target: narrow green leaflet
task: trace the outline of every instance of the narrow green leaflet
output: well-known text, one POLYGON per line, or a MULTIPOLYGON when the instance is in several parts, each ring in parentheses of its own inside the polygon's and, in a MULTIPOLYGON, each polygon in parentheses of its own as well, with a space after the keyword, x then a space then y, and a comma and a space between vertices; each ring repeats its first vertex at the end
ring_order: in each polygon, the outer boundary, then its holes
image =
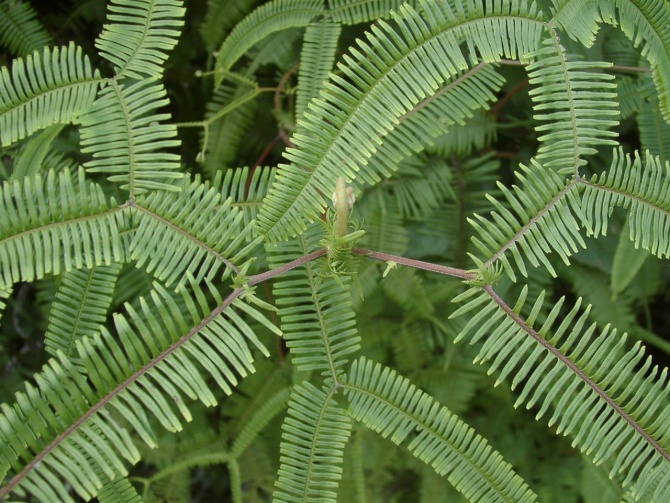
POLYGON ((144 79, 128 85, 112 81, 102 90, 98 99, 82 118, 81 138, 82 152, 92 154, 94 159, 83 164, 88 172, 109 174, 109 181, 120 183, 120 187, 129 192, 130 199, 150 190, 176 191, 173 181, 182 178, 179 155, 164 150, 180 145, 175 126, 166 122, 171 116, 167 113, 156 113, 157 109, 169 104, 165 89, 157 79, 144 79))
POLYGON ((282 426, 282 442, 280 448, 280 467, 273 500, 279 503, 336 503, 336 487, 342 473, 341 467, 344 448, 351 433, 351 422, 345 412, 334 400, 334 391, 328 393, 306 382, 301 385, 295 387, 289 401, 288 414, 282 426))
POLYGON ((44 48, 43 52, 35 52, 25 57, 14 60, 10 69, 4 67, 0 68, 0 143, 4 146, 8 146, 30 135, 34 132, 57 123, 68 124, 77 121, 80 113, 88 109, 92 103, 101 82, 99 72, 92 69, 88 57, 84 55, 81 48, 71 43, 66 47, 44 48), (39 109, 38 115, 32 112, 39 109))
POLYGON ((176 44, 184 21, 185 9, 181 0, 109 0, 107 19, 112 22, 105 25, 95 44, 102 57, 114 63, 117 77, 128 77, 132 79, 140 79, 144 77, 159 77, 163 75, 165 59, 176 44))
POLYGON ((394 371, 362 357, 355 361, 343 387, 349 402, 349 412, 352 417, 397 444, 409 439, 407 447, 415 456, 433 467, 438 474, 447 476, 448 480, 471 502, 513 501, 517 503, 537 501, 537 497, 500 454, 490 447, 487 441, 451 412, 394 371))
POLYGON ((45 350, 52 355, 56 355, 59 351, 76 362, 80 361, 75 351, 76 340, 84 336, 92 336, 99 331, 100 324, 104 323, 111 302, 115 284, 121 268, 120 262, 87 269, 74 270, 64 274, 62 281, 51 308, 48 325, 45 337, 45 350))
POLYGON ((252 346, 267 356, 267 351, 237 310, 250 314, 267 326, 272 326, 259 311, 231 296, 224 300, 212 285, 207 285, 208 295, 190 276, 190 284, 171 294, 157 282, 151 295, 140 300, 138 309, 126 304, 127 315, 116 314, 114 318, 115 334, 103 327, 99 333, 76 340, 77 353, 85 370, 82 375, 61 351, 34 378, 34 385, 27 381, 24 391, 17 393, 15 404, 0 404, 0 475, 11 481, 0 489, 0 498, 27 490, 45 501, 74 502, 70 489, 83 499, 90 499, 103 489, 103 477, 112 479, 127 474, 125 462, 136 463, 140 455, 130 436, 137 436, 151 447, 157 447, 155 424, 173 432, 182 430, 182 421, 191 421, 191 414, 186 401, 197 399, 210 406, 217 404, 211 387, 217 385, 228 395, 239 381, 254 371, 252 346))
POLYGON ((26 56, 37 50, 42 50, 45 46, 52 45, 52 37, 45 28, 36 18, 36 12, 28 2, 13 0, 3 0, 0 4, 0 45, 8 48, 17 56, 26 56))
POLYGON ((668 371, 652 365, 651 357, 644 358, 645 349, 639 341, 627 350, 626 336, 607 326, 599 331, 595 323, 588 324, 589 307, 581 309, 581 298, 572 307, 564 306, 566 300, 562 297, 546 315, 540 327, 535 326, 543 306, 544 292, 534 301, 527 319, 520 314, 527 299, 528 287, 524 288, 515 305, 511 310, 489 286, 482 288, 475 287, 456 298, 455 302, 468 301, 450 317, 457 317, 470 312, 470 317, 457 340, 468 338, 471 344, 478 344, 480 349, 475 362, 488 365, 488 374, 497 373, 496 385, 506 380, 519 392, 515 405, 537 409, 536 419, 549 415, 549 426, 555 428, 557 433, 570 436, 573 444, 598 464, 606 460, 611 469, 610 477, 621 473, 624 487, 632 485, 637 498, 647 501, 667 501, 670 497, 670 485, 660 482, 670 477, 670 442, 666 426, 670 418, 668 371))
POLYGON ((324 0, 274 0, 260 6, 241 21, 232 31, 224 41, 217 53, 215 87, 219 86, 225 77, 225 73, 229 71, 235 63, 241 57, 252 47, 271 34, 279 31, 308 25, 313 19, 323 13, 324 5, 324 0))
POLYGON ((85 181, 84 172, 81 168, 75 178, 67 170, 57 174, 50 170, 46 176, 25 177, 21 182, 3 183, 0 201, 0 214, 4 216, 0 221, 0 289, 19 281, 31 281, 42 278, 46 274, 56 274, 76 268, 90 267, 121 261, 126 253, 119 233, 129 226, 123 209, 118 207, 114 199, 108 200, 99 185, 85 181))

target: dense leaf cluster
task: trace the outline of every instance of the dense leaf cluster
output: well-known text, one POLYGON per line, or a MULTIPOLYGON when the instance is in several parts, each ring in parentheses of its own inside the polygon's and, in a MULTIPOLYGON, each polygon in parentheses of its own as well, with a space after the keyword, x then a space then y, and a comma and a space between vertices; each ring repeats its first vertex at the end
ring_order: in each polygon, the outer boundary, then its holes
POLYGON ((376 501, 573 502, 670 501, 670 389, 666 364, 670 351, 664 307, 670 251, 670 5, 664 0, 327 0, 73 0, 66 11, 35 0, 0 0, 0 182, 0 403, 0 501, 183 502, 187 501, 280 502, 376 501))

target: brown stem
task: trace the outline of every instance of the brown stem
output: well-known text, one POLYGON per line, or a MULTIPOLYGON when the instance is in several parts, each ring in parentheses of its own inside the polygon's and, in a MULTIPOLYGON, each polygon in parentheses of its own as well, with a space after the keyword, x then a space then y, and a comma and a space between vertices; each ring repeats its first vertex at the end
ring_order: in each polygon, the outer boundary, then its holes
POLYGON ((391 261, 406 266, 424 270, 467 280, 471 280, 476 277, 476 273, 470 272, 462 269, 445 266, 422 261, 389 254, 358 248, 353 248, 351 252, 355 255, 365 256, 371 258, 384 261, 391 261))

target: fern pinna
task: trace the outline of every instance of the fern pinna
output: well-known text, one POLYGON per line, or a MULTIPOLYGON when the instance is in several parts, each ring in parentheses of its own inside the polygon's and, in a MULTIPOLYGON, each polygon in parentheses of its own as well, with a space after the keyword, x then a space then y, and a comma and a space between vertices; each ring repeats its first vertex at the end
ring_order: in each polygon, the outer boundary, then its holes
POLYGON ((0 297, 4 378, 0 411, 0 501, 295 501, 670 502, 670 390, 665 362, 670 351, 662 320, 670 229, 670 6, 662 0, 436 1, 256 0, 110 0, 94 41, 88 35, 95 13, 81 1, 71 13, 45 12, 25 1, 1 2, 0 139, 2 147, 0 214, 0 297), (74 41, 56 47, 67 33, 74 41))

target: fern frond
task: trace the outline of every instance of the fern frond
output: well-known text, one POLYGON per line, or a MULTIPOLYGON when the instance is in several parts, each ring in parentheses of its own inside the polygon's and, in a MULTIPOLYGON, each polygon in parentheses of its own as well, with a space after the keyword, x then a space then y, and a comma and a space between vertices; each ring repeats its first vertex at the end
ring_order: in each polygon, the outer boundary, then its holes
POLYGON ((161 77, 164 70, 164 63, 169 53, 177 43, 185 12, 182 0, 111 0, 108 4, 107 18, 111 23, 105 25, 95 44, 101 56, 114 64, 117 78, 128 77, 132 79, 141 79, 145 77, 161 77))
MULTIPOLYGON (((273 289, 282 322, 281 325, 286 343, 292 354, 292 360, 298 369, 307 370, 318 370, 334 379, 340 374, 347 361, 346 356, 358 350, 360 346, 360 338, 357 334, 356 325, 349 289, 349 278, 323 277, 318 263, 309 262, 302 268, 297 268, 284 273, 273 289)), ((304 255, 316 249, 322 235, 320 226, 315 225, 303 235, 294 241, 283 243, 274 248, 270 248, 269 262, 276 267, 288 259, 304 255)))
POLYGON ((137 261, 137 266, 145 269, 168 286, 185 280, 187 271, 195 276, 199 282, 204 278, 212 281, 219 273, 224 280, 233 272, 239 272, 235 264, 240 264, 259 241, 250 239, 254 222, 244 226, 244 212, 232 207, 232 199, 223 200, 218 190, 196 180, 190 183, 185 182, 178 186, 182 190, 177 193, 153 192, 144 198, 140 198, 133 207, 137 209, 136 217, 137 227, 130 245, 131 258, 137 261))
POLYGON ((639 109, 637 116, 642 151, 648 151, 652 154, 658 156, 661 164, 663 165, 670 160, 670 124, 663 119, 659 110, 658 98, 654 96, 639 109))
POLYGON ((26 393, 17 393, 15 405, 3 405, 0 417, 0 465, 4 474, 11 469, 17 472, 8 484, 0 489, 0 499, 11 492, 25 488, 48 501, 73 501, 66 489, 66 483, 71 485, 82 498, 91 499, 103 485, 91 465, 97 465, 110 480, 127 472, 122 461, 138 462, 139 454, 130 437, 131 430, 152 448, 156 446, 156 438, 152 425, 154 419, 169 431, 180 431, 183 419, 190 421, 191 415, 183 395, 211 406, 217 403, 209 386, 215 383, 228 394, 236 383, 254 370, 250 342, 267 356, 267 352, 237 310, 269 323, 261 314, 231 295, 226 300, 209 284, 209 294, 218 304, 213 310, 205 293, 190 277, 190 291, 182 287, 173 295, 156 282, 150 299, 142 299, 139 311, 127 305, 128 315, 114 315, 115 336, 102 326, 101 333, 75 341, 86 375, 79 374, 62 352, 35 377, 37 388, 26 382, 26 393), (202 369, 211 376, 210 384, 203 378, 202 369), (26 425, 26 418, 34 419, 26 425))
POLYGON ((0 141, 3 146, 8 146, 38 130, 57 123, 66 124, 76 121, 79 114, 89 108, 95 97, 96 92, 101 82, 99 72, 92 70, 88 57, 84 56, 81 48, 72 43, 67 47, 45 48, 41 54, 37 52, 13 61, 10 72, 5 66, 0 69, 0 141))
POLYGON ((360 203, 356 203, 356 211, 359 212, 366 226, 366 232, 361 241, 361 246, 374 250, 392 254, 401 255, 406 252, 409 244, 409 237, 399 210, 399 200, 380 188, 376 188, 367 193, 360 203))
MULTIPOLYGON (((530 51, 539 41, 542 28, 535 7, 521 2, 510 7, 496 1, 491 8, 500 15, 494 17, 494 41, 485 40, 484 33, 491 34, 491 21, 483 4, 476 3, 477 14, 455 16, 443 2, 440 6, 425 4, 425 18, 409 6, 403 5, 395 19, 397 28, 381 20, 367 35, 367 41, 361 40, 338 67, 344 76, 332 74, 321 97, 310 102, 311 112, 305 114, 302 133, 292 137, 296 148, 287 150, 286 157, 292 164, 281 166, 276 181, 259 216, 259 230, 270 242, 288 238, 304 230, 306 220, 314 221, 326 206, 321 194, 331 194, 337 177, 343 176, 351 181, 358 175, 363 183, 375 184, 380 180, 380 172, 365 168, 369 159, 377 150, 383 139, 398 123, 400 118, 423 100, 435 94, 443 84, 470 67, 459 45, 466 25, 470 34, 481 31, 476 39, 484 45, 476 47, 488 58, 503 54, 515 57, 522 49, 530 51)), ((472 91, 484 95, 480 89, 472 91)))
POLYGON ((560 26, 574 39, 589 46, 594 42, 599 22, 603 21, 620 28, 636 47, 641 47, 640 54, 651 63, 652 75, 659 98, 661 112, 666 121, 670 121, 670 34, 666 28, 670 23, 670 5, 666 2, 657 2, 649 0, 616 0, 601 3, 583 2, 572 0, 553 0, 555 15, 551 23, 560 26))
POLYGON ((399 168, 399 172, 390 180, 384 184, 396 199, 398 203, 397 208, 401 217, 416 220, 425 220, 447 200, 455 200, 453 172, 452 168, 443 159, 421 156, 413 162, 405 162, 399 168))
POLYGON ((595 153, 597 145, 616 145, 616 132, 607 130, 618 124, 618 104, 614 101, 616 85, 612 81, 615 76, 604 73, 597 73, 593 70, 607 68, 612 64, 589 61, 571 61, 566 54, 564 49, 556 39, 545 39, 545 47, 529 55, 535 60, 527 68, 530 83, 539 86, 528 91, 534 102, 535 120, 548 121, 536 127, 537 131, 545 132, 539 139, 541 143, 536 160, 547 167, 568 172, 577 172, 586 162, 583 156, 595 153))
POLYGON ((127 478, 117 478, 117 479, 105 481, 98 495, 98 499, 99 503, 142 503, 142 499, 127 478))
POLYGON ((404 159, 430 147, 434 139, 444 136, 454 136, 457 140, 466 122, 477 111, 488 107, 502 87, 504 81, 493 65, 481 63, 466 72, 460 72, 447 81, 436 93, 427 97, 398 119, 398 123, 389 133, 371 156, 365 169, 369 172, 378 172, 388 177, 404 159))
POLYGON ((617 92, 621 116, 622 120, 639 111, 643 107, 645 99, 650 99, 650 94, 656 92, 655 88, 647 83, 638 79, 630 77, 622 77, 617 80, 617 92))
POLYGON ((53 43, 50 35, 36 18, 36 12, 28 2, 5 0, 0 5, 0 45, 7 47, 15 56, 24 57, 53 43))
POLYGON ((433 468, 439 475, 446 475, 449 481, 470 501, 503 501, 526 502, 536 501, 537 497, 499 453, 490 447, 486 440, 449 411, 404 378, 391 370, 362 357, 354 362, 343 386, 345 395, 349 400, 349 415, 398 445, 410 437, 408 448, 414 455, 433 468))
POLYGON ((180 159, 178 155, 160 150, 178 146, 176 127, 172 124, 160 123, 170 118, 168 113, 155 113, 156 109, 169 103, 165 89, 161 83, 154 79, 143 79, 126 87, 112 79, 92 106, 82 117, 81 140, 83 153, 92 153, 94 159, 84 164, 88 172, 110 174, 109 181, 121 183, 121 188, 127 190, 131 199, 149 190, 178 190, 171 182, 184 176, 180 171, 180 159))
POLYGON ((670 256, 670 232, 658 232, 651 229, 670 229, 670 168, 667 163, 663 165, 658 158, 647 153, 644 164, 636 151, 633 161, 618 148, 614 153, 612 164, 609 171, 593 177, 589 180, 583 179, 579 183, 585 188, 581 198, 581 208, 588 233, 596 236, 605 235, 612 206, 621 206, 629 210, 630 238, 635 244, 661 258, 670 256))
POLYGON ((4 216, 0 221, 0 289, 17 281, 32 281, 50 273, 56 274, 76 268, 90 267, 121 261, 126 252, 119 235, 128 225, 122 208, 117 206, 113 198, 109 204, 99 185, 84 181, 84 172, 80 168, 76 182, 67 170, 57 174, 51 170, 46 176, 27 177, 20 182, 4 183, 0 203, 0 214, 4 216))
POLYGON ((499 260, 512 281, 517 279, 507 253, 511 254, 517 267, 523 275, 528 276, 524 258, 536 267, 541 264, 555 277, 556 273, 547 256, 552 251, 556 252, 567 265, 569 255, 578 252, 578 245, 583 248, 587 247, 580 233, 580 224, 574 215, 581 215, 578 186, 575 180, 566 181, 551 170, 546 170, 534 160, 530 167, 521 165, 516 175, 522 183, 521 187, 513 186, 513 193, 498 181, 498 186, 512 210, 509 209, 496 199, 487 195, 488 200, 495 208, 488 220, 477 214, 467 219, 479 236, 471 238, 474 244, 487 260, 486 265, 489 266, 499 260))
POLYGON ((636 248, 630 238, 630 228, 629 219, 626 219, 625 223, 620 232, 616 249, 614 253, 610 276, 612 295, 615 297, 623 292, 630 284, 650 254, 645 250, 641 250, 636 248))
POLYGON ((284 410, 291 394, 288 387, 283 387, 260 406, 255 409, 243 426, 230 448, 230 456, 236 458, 241 456, 249 447, 255 438, 266 425, 278 414, 284 410))
POLYGON ((53 154, 52 145, 53 141, 63 129, 64 124, 55 124, 38 133, 24 142, 18 150, 14 164, 12 168, 11 176, 8 181, 12 182, 16 180, 20 180, 25 177, 35 175, 44 169, 45 160, 49 154, 53 154))
POLYGON ((230 86, 225 83, 215 90, 211 99, 206 106, 206 124, 201 148, 203 167, 213 179, 220 172, 232 167, 236 167, 237 156, 242 148, 241 141, 245 133, 253 123, 254 114, 257 109, 257 92, 246 83, 236 83, 230 86))
POLYGON ((259 7, 242 20, 225 39, 219 50, 215 67, 216 76, 215 81, 215 87, 219 86, 226 74, 239 58, 255 45, 270 34, 287 29, 306 26, 316 17, 324 13, 324 0, 273 0, 268 3, 259 7))
POLYGON ((335 503, 337 485, 342 473, 343 450, 351 432, 351 423, 344 410, 338 406, 333 397, 334 391, 327 393, 306 382, 295 387, 289 402, 288 415, 282 426, 281 463, 276 484, 276 490, 273 495, 275 501, 282 503, 293 503, 297 501, 308 503, 325 502, 335 503))
POLYGON ((274 167, 258 167, 252 170, 246 167, 240 169, 228 170, 223 180, 221 191, 222 198, 226 201, 229 197, 233 199, 232 207, 237 208, 244 214, 244 227, 249 226, 256 217, 262 206, 263 200, 272 184, 274 177, 276 171, 274 167))
POLYGON ((199 29, 201 35, 205 43, 208 55, 213 54, 217 47, 219 47, 228 31, 243 18, 246 13, 252 9, 255 0, 239 0, 227 2, 222 2, 218 0, 208 0, 206 14, 202 23, 199 29))
POLYGON ((595 324, 585 327, 589 309, 581 310, 581 300, 565 315, 563 310, 564 298, 554 305, 539 329, 534 328, 543 300, 543 294, 536 300, 528 319, 523 319, 519 314, 526 300, 527 288, 523 290, 514 308, 510 308, 490 287, 471 289, 454 300, 470 299, 451 316, 474 313, 457 339, 468 337, 471 344, 479 343, 481 348, 475 362, 488 363, 488 373, 498 372, 497 384, 509 378, 513 389, 521 387, 515 406, 538 407, 537 420, 550 412, 549 425, 556 428, 558 433, 573 436, 573 446, 577 446, 597 464, 607 460, 612 463, 610 478, 621 472, 625 478, 624 487, 635 480, 636 493, 643 498, 653 495, 652 501, 666 501, 670 496, 670 486, 663 484, 653 488, 659 481, 670 476, 670 439, 665 426, 670 418, 670 409, 667 399, 670 393, 666 369, 659 373, 658 366, 651 368, 651 358, 644 359, 644 349, 638 341, 631 350, 625 351, 626 336, 607 326, 597 335, 595 324))
POLYGON ((2 313, 3 313, 6 306, 5 299, 9 298, 10 294, 11 296, 12 289, 11 287, 4 286, 6 287, 0 288, 0 318, 2 318, 2 313))
POLYGON ((138 461, 138 453, 127 432, 118 428, 111 418, 100 415, 94 416, 76 434, 61 438, 62 432, 88 409, 87 400, 94 398, 94 391, 82 376, 78 374, 65 358, 59 360, 51 360, 36 377, 37 388, 27 381, 24 392, 17 393, 15 405, 2 404, 0 417, 2 446, 0 453, 0 466, 2 475, 17 473, 6 486, 0 488, 0 497, 5 497, 12 490, 19 492, 27 490, 43 501, 74 501, 60 478, 71 480, 72 487, 82 498, 91 499, 102 486, 103 482, 96 472, 101 472, 108 478, 126 476, 127 472, 121 460, 138 461), (36 468, 37 462, 34 458, 50 442, 58 443, 50 456, 45 456, 36 468), (115 443, 114 447, 98 440, 107 435, 115 443))
MULTIPOLYGON (((620 28, 637 47, 641 47, 640 52, 642 57, 646 58, 651 64, 651 71, 660 105, 660 110, 666 122, 670 122, 670 34, 666 28, 670 23, 670 5, 666 2, 653 2, 649 0, 616 0, 615 4, 618 11, 617 20, 620 28)), ((613 8, 611 8, 610 16, 602 15, 605 21, 615 25, 613 8)))
POLYGON ((114 289, 121 266, 118 262, 105 266, 99 266, 87 270, 83 269, 70 271, 64 274, 59 289, 55 296, 52 306, 45 338, 45 350, 50 354, 55 356, 60 351, 74 362, 78 362, 79 358, 74 351, 76 340, 84 336, 92 336, 98 332, 100 324, 104 324, 111 301, 114 289))
POLYGON ((467 118, 464 122, 457 127, 453 127, 441 135, 434 139, 433 144, 426 147, 426 151, 431 154, 436 154, 442 157, 448 157, 452 154, 463 157, 474 152, 480 151, 486 146, 493 144, 497 137, 497 126, 494 118, 485 110, 480 109, 473 112, 471 117, 467 118))
POLYGON ((403 3, 407 3, 416 9, 419 3, 415 0, 410 0, 407 2, 400 0, 329 0, 329 6, 327 16, 334 21, 347 25, 363 23, 379 19, 386 19, 391 17, 391 11, 398 10, 403 3))
POLYGON ((341 25, 326 20, 309 24, 306 29, 300 59, 300 66, 298 72, 298 87, 296 95, 295 117, 300 118, 307 109, 308 102, 318 95, 333 66, 337 44, 341 30, 341 25))

